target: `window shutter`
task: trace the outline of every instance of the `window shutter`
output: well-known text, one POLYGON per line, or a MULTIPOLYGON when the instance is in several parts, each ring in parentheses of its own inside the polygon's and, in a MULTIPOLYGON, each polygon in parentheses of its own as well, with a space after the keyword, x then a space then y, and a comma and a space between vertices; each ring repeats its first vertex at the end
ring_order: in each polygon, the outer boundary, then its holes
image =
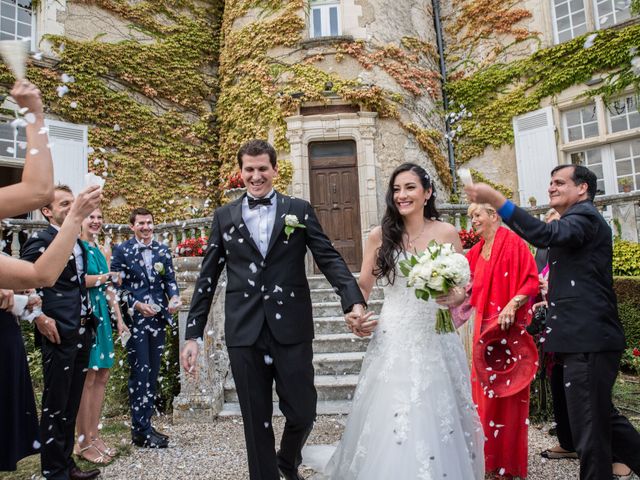
POLYGON ((527 205, 530 197, 534 196, 539 204, 548 204, 548 197, 549 173, 558 163, 554 124, 551 106, 528 113, 513 118, 518 181, 519 200, 521 205, 527 205))
POLYGON ((83 189, 85 181, 84 178, 88 171, 87 151, 88 145, 88 131, 86 126, 51 120, 45 120, 45 124, 49 127, 49 139, 54 167, 54 180, 56 184, 65 184, 71 187, 76 196, 83 189))

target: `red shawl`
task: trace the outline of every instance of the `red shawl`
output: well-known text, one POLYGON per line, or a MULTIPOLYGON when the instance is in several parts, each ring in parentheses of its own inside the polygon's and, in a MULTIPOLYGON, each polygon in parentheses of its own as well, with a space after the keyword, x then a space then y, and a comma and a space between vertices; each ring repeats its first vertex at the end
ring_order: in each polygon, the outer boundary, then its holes
MULTIPOLYGON (((476 308, 474 335, 474 343, 478 338, 482 328, 482 324, 488 321, 497 321, 498 314, 515 295, 524 295, 535 298, 539 290, 539 283, 536 265, 534 258, 524 241, 513 232, 503 227, 499 227, 495 236, 490 258, 484 270, 484 277, 481 282, 482 289, 472 288, 471 304, 476 308)), ((481 241, 472 247, 467 255, 473 277, 477 261, 485 241, 481 241)), ((530 320, 528 302, 516 312, 516 322, 525 326, 530 320)))
MULTIPOLYGON (((483 276, 472 285, 471 303, 476 309, 474 332, 474 350, 482 329, 487 327, 491 322, 497 322, 497 316, 504 306, 516 295, 526 295, 532 297, 537 294, 539 285, 534 258, 524 242, 514 233, 501 226, 496 233, 489 261, 485 265, 483 276)), ((527 422, 529 407, 529 387, 512 396, 501 398, 490 398, 483 393, 482 387, 475 377, 475 364, 472 368, 472 391, 486 437, 485 448, 485 467, 487 472, 498 472, 505 475, 527 477, 528 442, 527 437, 527 422)), ((484 241, 482 240, 467 253, 472 273, 475 272, 477 263, 484 241)), ((529 321, 528 304, 520 308, 516 313, 516 321, 523 326, 529 321)))

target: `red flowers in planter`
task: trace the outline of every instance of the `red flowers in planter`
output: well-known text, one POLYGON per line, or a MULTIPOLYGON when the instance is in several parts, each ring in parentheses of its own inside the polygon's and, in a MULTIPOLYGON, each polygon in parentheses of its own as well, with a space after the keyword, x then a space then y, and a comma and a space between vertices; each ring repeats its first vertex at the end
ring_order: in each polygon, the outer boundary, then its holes
POLYGON ((226 189, 243 188, 245 187, 244 181, 242 179, 241 175, 239 171, 238 171, 229 176, 226 186, 226 189))
POLYGON ((208 240, 206 237, 196 237, 194 238, 188 238, 179 243, 176 249, 176 254, 181 257, 188 257, 203 256, 207 246, 208 240))
POLYGON ((634 348, 633 351, 633 355, 637 357, 640 357, 640 349, 636 348, 634 348))
POLYGON ((480 241, 480 237, 475 231, 471 230, 461 230, 458 232, 463 248, 468 249, 472 247, 480 241))

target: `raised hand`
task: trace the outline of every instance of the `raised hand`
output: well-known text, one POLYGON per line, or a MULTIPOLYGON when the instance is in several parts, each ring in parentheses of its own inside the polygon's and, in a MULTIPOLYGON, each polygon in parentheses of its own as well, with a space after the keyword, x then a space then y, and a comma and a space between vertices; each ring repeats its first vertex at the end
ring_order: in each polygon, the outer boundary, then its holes
POLYGON ((72 205, 68 216, 81 223, 92 211, 99 207, 102 199, 102 188, 96 185, 88 187, 77 195, 72 205))
POLYGON ((23 80, 16 81, 10 93, 11 96, 16 102, 20 108, 27 108, 29 112, 38 115, 43 115, 43 107, 40 90, 33 84, 24 78, 23 80))
POLYGON ((464 190, 470 202, 479 203, 490 203, 494 208, 498 209, 505 203, 506 199, 502 194, 488 185, 483 183, 477 183, 469 185, 465 185, 464 190))

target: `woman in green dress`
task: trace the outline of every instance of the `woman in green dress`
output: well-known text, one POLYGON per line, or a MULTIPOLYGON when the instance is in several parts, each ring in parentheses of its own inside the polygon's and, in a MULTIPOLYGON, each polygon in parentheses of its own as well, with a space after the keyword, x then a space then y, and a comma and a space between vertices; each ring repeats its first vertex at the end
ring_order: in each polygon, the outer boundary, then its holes
POLYGON ((108 245, 101 247, 97 242, 103 223, 103 217, 100 209, 96 209, 82 222, 81 239, 87 255, 86 283, 95 317, 99 320, 93 345, 90 354, 89 363, 80 406, 76 423, 77 437, 76 453, 86 460, 98 464, 108 464, 118 452, 114 449, 107 447, 99 435, 99 423, 110 369, 113 365, 115 355, 112 335, 111 318, 115 318, 119 335, 129 331, 123 322, 115 292, 111 285, 113 281, 119 282, 118 274, 109 273, 110 250, 108 245))

